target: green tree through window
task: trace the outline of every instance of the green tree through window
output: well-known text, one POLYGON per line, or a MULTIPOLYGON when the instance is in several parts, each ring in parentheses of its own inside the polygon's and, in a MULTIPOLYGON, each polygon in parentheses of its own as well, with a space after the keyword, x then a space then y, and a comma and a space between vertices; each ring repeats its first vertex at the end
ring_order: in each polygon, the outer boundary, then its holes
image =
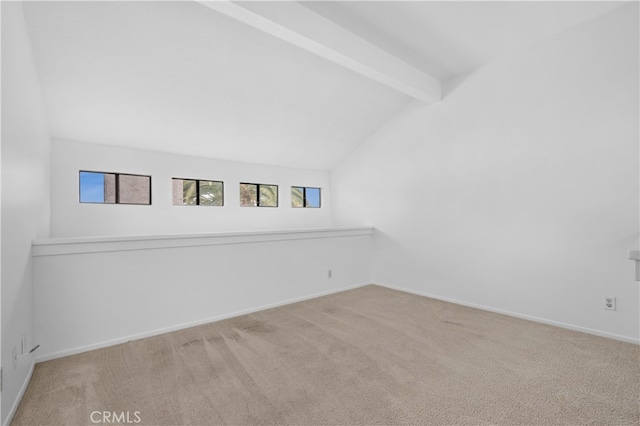
POLYGON ((246 183, 240 183, 240 205, 244 207, 278 207, 278 186, 276 185, 246 183))
POLYGON ((223 182, 219 181, 173 178, 173 205, 191 205, 214 206, 223 206, 224 200, 223 182))

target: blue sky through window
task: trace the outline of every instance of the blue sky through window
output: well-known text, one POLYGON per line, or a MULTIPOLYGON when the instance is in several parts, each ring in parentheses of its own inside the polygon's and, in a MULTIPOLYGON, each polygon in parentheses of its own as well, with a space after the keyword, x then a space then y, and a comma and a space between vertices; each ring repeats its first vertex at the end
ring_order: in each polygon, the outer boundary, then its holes
POLYGON ((86 172, 80 172, 80 202, 89 203, 104 203, 104 173, 86 172))
POLYGON ((310 207, 320 207, 320 189, 318 188, 306 188, 306 196, 307 206, 310 207))

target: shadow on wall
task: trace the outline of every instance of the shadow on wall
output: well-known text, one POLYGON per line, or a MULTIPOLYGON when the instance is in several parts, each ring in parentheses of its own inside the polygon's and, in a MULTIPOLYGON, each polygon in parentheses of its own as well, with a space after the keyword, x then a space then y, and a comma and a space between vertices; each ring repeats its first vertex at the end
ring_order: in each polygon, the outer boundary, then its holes
POLYGON ((416 277, 425 277, 426 275, 422 273, 415 273, 417 268, 421 270, 429 267, 429 259, 422 258, 415 255, 417 252, 414 247, 409 247, 400 243, 398 238, 394 238, 389 234, 375 227, 374 232, 374 247, 372 252, 371 275, 373 282, 381 285, 405 287, 411 289, 415 289, 420 287, 421 283, 416 282, 416 277), (414 271, 411 273, 405 273, 408 271, 414 271))

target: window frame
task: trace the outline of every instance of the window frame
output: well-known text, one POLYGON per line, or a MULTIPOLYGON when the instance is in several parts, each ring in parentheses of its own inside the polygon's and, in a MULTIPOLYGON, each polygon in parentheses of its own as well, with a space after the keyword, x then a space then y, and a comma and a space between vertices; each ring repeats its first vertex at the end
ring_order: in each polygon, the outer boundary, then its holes
POLYGON ((262 184, 247 182, 239 182, 239 189, 241 192, 242 185, 256 185, 256 200, 257 204, 255 206, 251 205, 242 205, 242 197, 240 197, 240 207, 258 207, 275 208, 279 208, 279 186, 276 184, 262 184), (276 187, 276 206, 266 206, 260 205, 260 186, 272 186, 276 187))
POLYGON ((78 173, 78 200, 80 204, 114 205, 125 205, 148 206, 152 205, 152 176, 150 175, 115 172, 109 172, 90 170, 84 170, 80 169, 78 173), (102 202, 82 201, 81 196, 81 173, 92 173, 106 175, 115 175, 115 201, 112 203, 102 202), (149 186, 148 203, 136 203, 120 202, 120 176, 122 176, 144 177, 149 179, 149 186))
MULTIPOLYGON (((224 189, 224 181, 213 180, 209 179, 184 178, 177 177, 172 177, 172 185, 174 180, 191 181, 196 181, 196 204, 191 205, 189 204, 174 204, 172 201, 172 206, 193 206, 216 207, 224 207, 225 198, 224 189), (200 204, 200 182, 209 182, 220 183, 222 186, 222 205, 204 205, 200 204)), ((173 185, 172 188, 173 191, 173 185)))
POLYGON ((293 203, 293 198, 292 200, 291 207, 294 208, 321 208, 322 206, 322 188, 318 187, 295 186, 291 186, 291 189, 297 188, 302 189, 303 201, 303 205, 301 206, 294 206, 293 203), (307 189, 317 189, 318 191, 318 205, 317 207, 309 206, 307 204, 307 198, 306 193, 307 189))

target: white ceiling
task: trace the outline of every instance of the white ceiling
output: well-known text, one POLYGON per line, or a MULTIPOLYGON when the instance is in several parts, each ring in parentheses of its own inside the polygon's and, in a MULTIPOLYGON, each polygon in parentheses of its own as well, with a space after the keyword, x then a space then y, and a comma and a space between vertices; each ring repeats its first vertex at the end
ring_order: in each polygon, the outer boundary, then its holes
POLYGON ((198 4, 190 2, 86 2, 36 3, 26 2, 25 13, 52 132, 54 138, 109 144, 201 156, 295 167, 328 170, 408 101, 409 97, 198 4))
POLYGON ((445 80, 478 67, 498 57, 523 48, 547 37, 586 21, 624 4, 615 1, 387 1, 309 1, 302 4, 337 23, 348 30, 388 51, 408 63, 440 80, 445 80))
MULTIPOLYGON (((223 159, 323 170, 330 169, 408 102, 410 97, 198 3, 183 2, 24 2, 25 15, 52 131, 53 138, 115 145, 223 159)), ((605 12, 623 3, 605 2, 503 2, 312 2, 304 5, 415 67, 439 79, 446 79, 605 12)))

